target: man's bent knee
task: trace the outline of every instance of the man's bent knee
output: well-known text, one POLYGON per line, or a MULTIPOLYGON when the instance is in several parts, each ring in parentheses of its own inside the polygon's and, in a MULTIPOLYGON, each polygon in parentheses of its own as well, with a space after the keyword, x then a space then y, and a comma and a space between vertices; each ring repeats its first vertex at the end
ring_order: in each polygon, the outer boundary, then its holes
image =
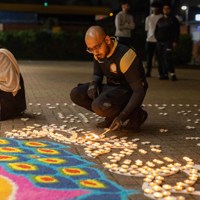
POLYGON ((92 106, 92 110, 97 114, 100 116, 106 116, 107 111, 106 113, 106 111, 112 107, 112 104, 109 102, 103 102, 93 101, 92 105, 90 106, 92 106))
POLYGON ((76 87, 72 89, 70 93, 70 97, 73 102, 77 104, 80 100, 80 95, 79 91, 77 87, 76 87))

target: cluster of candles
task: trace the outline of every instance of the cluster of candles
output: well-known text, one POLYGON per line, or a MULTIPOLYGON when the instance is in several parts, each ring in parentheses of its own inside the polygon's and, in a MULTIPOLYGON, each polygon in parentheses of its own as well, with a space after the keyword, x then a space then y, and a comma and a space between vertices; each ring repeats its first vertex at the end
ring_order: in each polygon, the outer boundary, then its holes
MULTIPOLYGON (((149 195, 153 198, 171 200, 185 198, 182 196, 174 197, 170 194, 173 192, 178 192, 195 193, 195 188, 194 186, 199 177, 198 170, 194 168, 194 161, 188 157, 183 157, 183 160, 186 161, 186 165, 182 165, 167 156, 162 159, 154 159, 151 161, 144 162, 139 159, 133 161, 131 158, 135 152, 141 155, 148 154, 148 151, 139 147, 140 138, 135 138, 127 142, 127 137, 117 138, 117 136, 105 137, 105 135, 99 136, 89 131, 85 131, 76 127, 72 127, 68 129, 64 126, 57 127, 55 124, 48 126, 41 126, 38 124, 34 124, 34 126, 28 126, 20 131, 14 130, 5 133, 7 137, 21 139, 30 139, 44 137, 48 137, 56 141, 68 144, 72 144, 84 146, 84 150, 87 155, 96 159, 99 156, 107 154, 106 158, 108 161, 103 163, 103 166, 111 172, 128 176, 133 176, 144 177, 144 182, 146 185, 143 189, 145 195, 149 195), (173 185, 166 184, 164 180, 165 177, 178 173, 178 172, 183 171, 189 174, 187 179, 181 182, 180 181, 173 185), (64 133, 71 135, 68 138, 64 133), (114 152, 113 149, 118 149, 118 152, 114 152), (41 130, 36 130, 36 128, 41 128, 41 130), (78 136, 80 132, 83 136, 78 136)), ((150 141, 141 142, 142 145, 149 145, 151 152, 162 153, 161 145, 152 145, 150 141)))
MULTIPOLYGON (((62 143, 79 145, 84 146, 84 150, 87 155, 94 158, 105 155, 107 161, 103 162, 103 166, 111 172, 123 175, 130 176, 144 177, 143 191, 145 195, 152 198, 170 200, 184 200, 185 196, 172 196, 172 194, 177 192, 193 194, 196 192, 194 187, 200 175, 195 167, 193 160, 188 157, 182 157, 186 162, 185 166, 168 157, 164 157, 161 159, 153 159, 145 162, 141 160, 142 156, 148 154, 147 150, 140 147, 139 143, 140 139, 137 138, 127 141, 127 137, 117 138, 117 136, 105 137, 105 135, 100 136, 89 131, 85 131, 84 129, 78 129, 76 126, 66 129, 66 124, 58 127, 54 124, 47 126, 42 126, 38 124, 34 124, 33 126, 28 126, 19 130, 13 130, 9 132, 6 132, 6 136, 10 138, 23 139, 30 139, 48 137, 54 140, 62 143), (188 178, 183 181, 179 181, 172 185, 166 183, 165 177, 181 172, 188 174, 188 178), (134 152, 141 157, 141 158, 133 160, 134 152), (41 128, 41 130, 37 129, 41 128)), ((58 113, 58 117, 65 123, 71 123, 78 122, 89 123, 91 119, 96 119, 96 122, 102 118, 92 114, 92 116, 88 113, 83 114, 81 113, 77 113, 78 116, 70 115, 65 117, 62 113, 58 113)), ((151 145, 152 142, 146 141, 140 143, 143 145, 147 145, 153 153, 162 153, 161 145, 151 145)), ((177 114, 188 115, 192 110, 185 111, 177 111, 177 114)), ((156 104, 154 106, 163 111, 167 106, 165 103, 162 107, 156 104)), ((186 137, 185 140, 199 140, 199 137, 186 137)), ((168 129, 161 128, 159 132, 164 133, 168 132, 168 129)), ((55 107, 60 105, 57 102, 56 106, 46 105, 51 109, 57 108, 55 107)), ((195 129, 195 126, 186 126, 187 129, 195 129)), ((166 116, 169 115, 165 112, 158 114, 166 116)), ((196 118, 195 124, 198 124, 200 120, 196 118)), ((27 121, 27 119, 23 117, 22 121, 27 121)), ((187 119, 187 123, 193 120, 187 119)), ((149 108, 154 105, 148 104, 149 108)), ((181 108, 184 104, 179 104, 181 108)), ((194 116, 199 115, 196 112, 194 116)), ((64 106, 68 106, 67 102, 64 106)), ((175 107, 175 104, 170 105, 175 107)), ((194 107, 199 106, 195 104, 194 107)), ((40 107, 40 104, 36 105, 40 107)), ((188 103, 187 107, 190 107, 188 103)))
MULTIPOLYGON (((186 157, 182 158, 186 161, 186 165, 183 166, 179 163, 168 164, 167 167, 163 167, 152 170, 151 168, 150 173, 149 173, 145 176, 144 180, 146 183, 144 188, 143 186, 144 193, 148 196, 149 196, 166 200, 174 200, 185 199, 185 197, 181 196, 175 197, 170 194, 173 192, 175 193, 180 192, 190 194, 195 192, 195 188, 194 186, 196 183, 199 177, 198 170, 193 167, 194 163, 191 158, 186 157), (177 182, 173 185, 167 184, 165 182, 165 177, 180 172, 178 171, 182 171, 187 172, 188 176, 188 178, 182 181, 177 182)), ((165 159, 167 162, 172 161, 167 161, 167 159, 165 159)))

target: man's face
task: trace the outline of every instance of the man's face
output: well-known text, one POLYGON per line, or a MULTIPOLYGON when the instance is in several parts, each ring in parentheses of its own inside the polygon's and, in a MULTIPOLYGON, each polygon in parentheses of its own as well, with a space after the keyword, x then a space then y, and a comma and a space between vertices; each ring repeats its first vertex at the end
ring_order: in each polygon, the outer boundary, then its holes
POLYGON ((165 15, 169 15, 171 11, 171 10, 170 6, 165 5, 164 7, 163 5, 163 14, 165 15))
POLYGON ((97 40, 95 40, 91 38, 92 39, 88 39, 86 40, 87 50, 88 52, 94 54, 94 56, 98 58, 100 60, 104 59, 109 53, 110 52, 110 48, 106 42, 106 37, 102 38, 101 38, 97 40))
POLYGON ((130 9, 130 6, 127 2, 126 4, 122 4, 122 10, 127 11, 127 13, 130 9))

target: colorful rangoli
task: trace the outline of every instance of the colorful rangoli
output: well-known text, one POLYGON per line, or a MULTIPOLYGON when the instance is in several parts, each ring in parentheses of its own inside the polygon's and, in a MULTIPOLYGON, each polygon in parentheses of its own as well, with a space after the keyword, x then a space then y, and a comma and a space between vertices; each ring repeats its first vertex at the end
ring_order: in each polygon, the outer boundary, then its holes
POLYGON ((93 199, 97 200, 104 199, 116 200, 127 199, 128 195, 138 192, 131 190, 127 190, 114 182, 108 180, 104 174, 98 169, 93 167, 95 164, 86 160, 79 156, 66 151, 68 147, 57 143, 44 141, 22 141, 11 139, 0 138, 0 200, 42 200, 46 199, 50 200, 87 199, 93 199))

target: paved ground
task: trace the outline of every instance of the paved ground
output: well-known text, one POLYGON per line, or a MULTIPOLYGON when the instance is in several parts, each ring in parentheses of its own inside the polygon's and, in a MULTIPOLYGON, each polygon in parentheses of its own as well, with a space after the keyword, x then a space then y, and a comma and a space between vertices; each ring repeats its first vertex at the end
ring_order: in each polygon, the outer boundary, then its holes
MULTIPOLYGON (((127 141, 132 141, 139 146, 132 155, 128 157, 134 165, 136 160, 140 160, 147 164, 149 160, 158 167, 165 166, 170 163, 163 159, 166 157, 173 159, 173 163, 178 163, 182 166, 188 165, 200 170, 200 136, 200 69, 191 69, 187 68, 178 68, 177 73, 178 81, 174 82, 170 81, 160 81, 157 77, 157 70, 154 68, 153 77, 148 79, 149 85, 149 89, 146 97, 144 101, 144 108, 149 114, 148 119, 141 129, 139 133, 123 131, 107 134, 110 136, 117 134, 118 137, 128 137, 127 141), (160 145, 160 147, 154 147, 154 149, 161 149, 162 153, 155 153, 150 145, 160 145), (139 149, 147 150, 147 154, 140 153, 139 149), (158 160, 164 160, 166 164, 159 164, 158 160), (136 142, 136 138, 141 139, 136 142), (188 156, 191 160, 187 160, 188 156)), ((68 127, 75 127, 82 128, 86 131, 90 130, 100 134, 101 130, 95 128, 96 117, 82 108, 73 105, 69 97, 70 90, 78 83, 90 80, 92 67, 92 62, 76 62, 20 61, 20 65, 25 84, 28 108, 27 111, 29 117, 28 121, 17 119, 0 122, 1 135, 4 136, 4 132, 14 129, 19 129, 29 125, 37 124, 46 125, 56 124, 58 127, 64 124, 68 127), (71 122, 63 120, 60 116, 78 116, 78 113, 82 113, 86 116, 89 116, 90 123, 83 123, 82 119, 79 114, 80 121, 71 122)), ((144 177, 120 175, 109 171, 103 167, 103 163, 108 161, 107 156, 100 156, 95 159, 87 157, 81 146, 72 146, 71 151, 84 156, 89 160, 98 164, 98 168, 102 169, 110 179, 115 181, 119 184, 128 189, 134 189, 139 190, 139 194, 130 195, 130 199, 135 200, 142 200, 151 199, 152 196, 144 196, 141 186, 145 187, 144 181, 144 177)), ((173 185, 188 178, 188 175, 179 171, 176 175, 168 176, 164 181, 173 185)), ((200 181, 199 178, 195 185, 196 193, 188 194, 175 194, 175 196, 180 195, 184 196, 188 199, 200 199, 200 181)))

